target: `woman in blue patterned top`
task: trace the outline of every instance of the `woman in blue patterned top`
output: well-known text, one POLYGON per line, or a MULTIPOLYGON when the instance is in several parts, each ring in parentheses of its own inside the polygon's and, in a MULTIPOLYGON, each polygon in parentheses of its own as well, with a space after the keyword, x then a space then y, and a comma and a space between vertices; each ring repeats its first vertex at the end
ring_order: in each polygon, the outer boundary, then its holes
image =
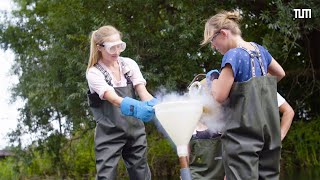
POLYGON ((224 166, 227 179, 279 179, 279 167, 281 146, 279 110, 277 106, 277 82, 285 76, 284 70, 263 46, 253 42, 247 42, 242 38, 239 23, 241 17, 239 11, 222 11, 207 20, 205 27, 203 45, 210 43, 212 48, 224 55, 222 61, 221 68, 221 72, 218 78, 213 80, 210 84, 214 98, 221 103, 225 102, 232 112, 226 115, 226 125, 221 138, 222 142, 224 166))

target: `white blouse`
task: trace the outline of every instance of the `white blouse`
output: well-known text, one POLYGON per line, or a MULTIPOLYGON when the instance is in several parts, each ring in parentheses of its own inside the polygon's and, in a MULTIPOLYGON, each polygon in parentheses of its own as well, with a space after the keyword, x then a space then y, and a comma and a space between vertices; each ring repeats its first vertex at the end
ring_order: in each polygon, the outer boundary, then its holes
MULTIPOLYGON (((106 65, 99 60, 98 62, 109 74, 112 79, 111 83, 112 83, 113 86, 111 86, 105 81, 105 77, 102 72, 95 67, 94 66, 90 68, 89 69, 86 73, 86 76, 88 83, 91 94, 92 93, 96 92, 102 100, 104 100, 103 96, 106 91, 114 90, 114 87, 126 87, 127 85, 127 81, 123 73, 122 67, 118 59, 118 62, 120 69, 121 80, 119 81, 114 77, 112 71, 108 69, 106 65)), ((129 67, 130 71, 131 78, 130 78, 133 84, 133 86, 140 84, 142 84, 146 85, 146 81, 143 77, 139 67, 137 63, 133 60, 129 58, 122 57, 118 57, 129 67)))

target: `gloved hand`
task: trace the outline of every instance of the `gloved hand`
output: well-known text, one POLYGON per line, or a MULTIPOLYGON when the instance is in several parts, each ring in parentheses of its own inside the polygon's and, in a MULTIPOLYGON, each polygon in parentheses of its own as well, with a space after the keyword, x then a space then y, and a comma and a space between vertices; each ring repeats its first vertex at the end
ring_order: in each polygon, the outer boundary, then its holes
POLYGON ((152 107, 159 103, 159 100, 155 98, 152 99, 146 102, 146 104, 152 107))
POLYGON ((208 88, 211 88, 212 81, 215 79, 218 79, 220 74, 220 72, 216 69, 209 71, 206 75, 206 80, 208 88))
POLYGON ((153 108, 154 107, 149 106, 146 102, 142 102, 129 97, 125 97, 122 101, 120 105, 121 113, 128 116, 132 116, 143 121, 144 122, 148 122, 154 118, 155 112, 153 108))

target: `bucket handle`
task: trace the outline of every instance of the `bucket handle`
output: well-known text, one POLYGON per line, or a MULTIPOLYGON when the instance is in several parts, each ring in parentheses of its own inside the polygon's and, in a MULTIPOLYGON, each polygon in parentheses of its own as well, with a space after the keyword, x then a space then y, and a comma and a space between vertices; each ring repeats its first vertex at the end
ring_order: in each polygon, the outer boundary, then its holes
POLYGON ((187 88, 189 89, 194 83, 194 82, 199 81, 199 80, 203 75, 204 78, 202 79, 206 78, 206 74, 199 74, 195 76, 187 88))

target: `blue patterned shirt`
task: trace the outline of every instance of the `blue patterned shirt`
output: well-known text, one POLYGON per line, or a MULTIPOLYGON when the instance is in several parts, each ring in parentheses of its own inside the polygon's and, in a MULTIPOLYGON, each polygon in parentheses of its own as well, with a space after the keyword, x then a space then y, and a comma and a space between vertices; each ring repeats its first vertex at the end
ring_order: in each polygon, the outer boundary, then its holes
MULTIPOLYGON (((228 50, 223 57, 221 67, 221 69, 225 67, 226 63, 231 65, 234 76, 234 82, 243 82, 249 80, 252 76, 252 70, 250 56, 246 51, 240 48, 235 48, 228 50)), ((272 57, 268 51, 262 46, 255 43, 258 47, 261 54, 264 68, 266 73, 267 73, 267 69, 271 62, 272 58, 272 57)), ((257 56, 254 57, 255 67, 255 71, 256 76, 262 76, 262 72, 260 66, 259 60, 257 56)), ((257 55, 257 51, 250 51, 252 52, 256 55, 257 55)))

